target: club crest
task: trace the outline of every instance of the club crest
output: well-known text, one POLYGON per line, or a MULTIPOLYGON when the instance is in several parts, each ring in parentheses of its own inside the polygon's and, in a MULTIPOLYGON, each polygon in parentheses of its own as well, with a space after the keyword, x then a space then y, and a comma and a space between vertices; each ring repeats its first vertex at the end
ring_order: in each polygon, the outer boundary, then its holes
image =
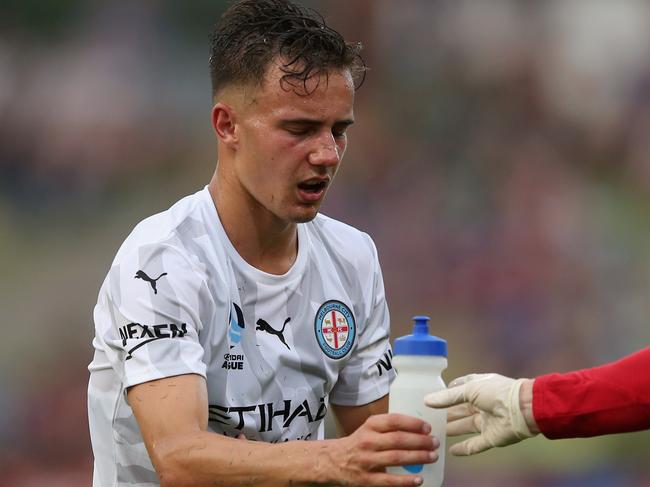
POLYGON ((336 300, 330 300, 320 306, 315 318, 315 335, 321 349, 329 358, 336 359, 340 359, 349 353, 354 343, 356 335, 356 326, 354 317, 350 308, 345 304, 336 300))

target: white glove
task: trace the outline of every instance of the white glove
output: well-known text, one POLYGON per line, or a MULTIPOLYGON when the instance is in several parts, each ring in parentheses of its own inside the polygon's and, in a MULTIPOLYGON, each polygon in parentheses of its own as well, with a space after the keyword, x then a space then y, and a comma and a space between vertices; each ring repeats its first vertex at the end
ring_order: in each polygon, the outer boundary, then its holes
POLYGON ((450 452, 455 455, 472 455, 494 447, 506 446, 536 435, 530 431, 520 408, 519 392, 521 385, 526 379, 516 380, 496 374, 472 374, 455 379, 450 383, 448 389, 429 394, 425 398, 425 405, 435 408, 448 408, 447 436, 455 436, 476 433, 481 433, 450 447, 450 452))

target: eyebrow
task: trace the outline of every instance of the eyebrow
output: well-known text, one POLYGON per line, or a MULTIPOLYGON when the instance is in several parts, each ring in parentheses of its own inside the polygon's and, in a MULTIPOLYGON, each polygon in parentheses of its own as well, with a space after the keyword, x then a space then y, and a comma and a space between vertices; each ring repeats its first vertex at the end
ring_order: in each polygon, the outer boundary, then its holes
MULTIPOLYGON (((283 125, 298 125, 317 126, 322 124, 323 122, 319 120, 298 118, 300 119, 290 119, 282 120, 281 123, 283 125)), ((349 126, 355 123, 353 119, 346 119, 338 121, 333 125, 340 125, 349 126)))

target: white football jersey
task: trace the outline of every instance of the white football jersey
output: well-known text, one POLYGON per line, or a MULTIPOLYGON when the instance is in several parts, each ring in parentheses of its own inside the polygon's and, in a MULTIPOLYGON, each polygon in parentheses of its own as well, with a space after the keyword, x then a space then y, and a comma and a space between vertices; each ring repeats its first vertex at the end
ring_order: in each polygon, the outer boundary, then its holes
POLYGON ((271 275, 251 266, 238 254, 223 229, 208 188, 183 199, 168 210, 141 222, 121 246, 102 286, 94 312, 95 328, 95 355, 91 364, 88 403, 91 438, 95 459, 94 486, 159 485, 126 395, 127 388, 144 382, 182 374, 198 374, 206 377, 209 401, 209 430, 233 437, 243 432, 247 439, 269 442, 323 439, 323 419, 330 403, 352 406, 365 404, 385 396, 395 375, 389 341, 389 317, 375 245, 367 234, 322 215, 298 227, 298 257, 285 275, 271 275))

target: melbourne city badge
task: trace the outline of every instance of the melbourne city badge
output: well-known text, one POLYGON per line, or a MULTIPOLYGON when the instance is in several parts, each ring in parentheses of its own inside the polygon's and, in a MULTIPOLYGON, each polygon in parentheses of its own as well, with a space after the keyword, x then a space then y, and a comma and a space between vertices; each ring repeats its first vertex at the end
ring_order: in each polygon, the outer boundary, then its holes
POLYGON ((335 359, 339 359, 347 355, 353 346, 356 334, 356 326, 354 317, 350 308, 345 304, 336 300, 330 300, 321 305, 316 314, 315 321, 315 334, 320 347, 325 354, 330 358, 335 359))

